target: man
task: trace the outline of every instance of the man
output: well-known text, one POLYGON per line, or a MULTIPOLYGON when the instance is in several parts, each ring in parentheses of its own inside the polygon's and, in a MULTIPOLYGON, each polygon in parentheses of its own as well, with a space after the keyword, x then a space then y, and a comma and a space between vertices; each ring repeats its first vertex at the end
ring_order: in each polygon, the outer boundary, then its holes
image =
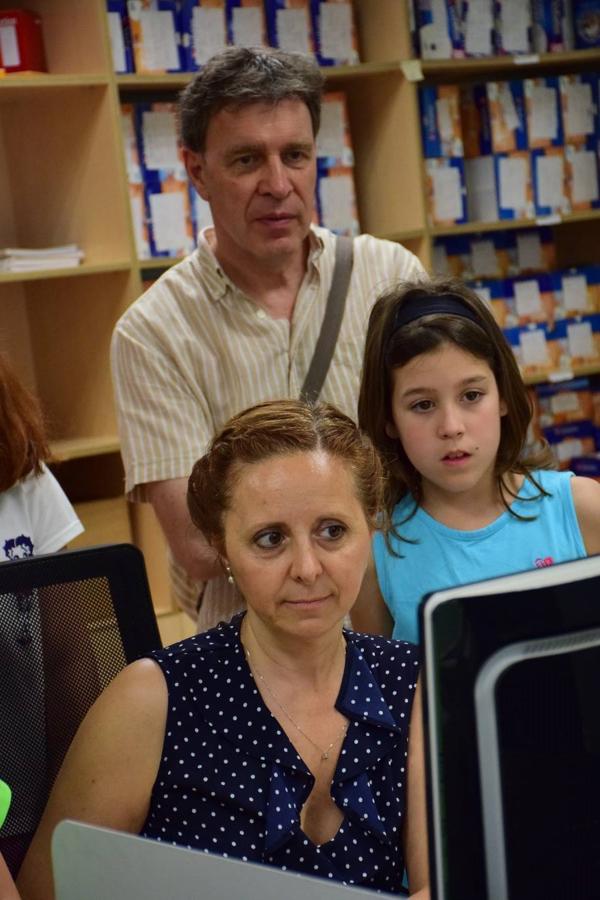
MULTIPOLYGON (((316 136, 319 128, 322 75, 310 57, 275 50, 232 48, 212 58, 184 91, 180 103, 181 140, 187 173, 200 196, 209 202, 215 227, 203 230, 197 250, 162 276, 119 320, 113 337, 112 364, 129 498, 151 502, 170 546, 174 590, 182 606, 193 615, 199 608, 198 627, 202 631, 241 608, 241 600, 225 577, 217 555, 191 526, 186 504, 187 476, 213 435, 230 416, 263 400, 298 396, 313 356, 333 275, 336 236, 312 225, 316 179, 316 136)), ((342 324, 320 399, 330 401, 354 418, 367 317, 375 297, 386 285, 421 274, 420 262, 400 245, 363 235, 354 241, 354 262, 342 324)))

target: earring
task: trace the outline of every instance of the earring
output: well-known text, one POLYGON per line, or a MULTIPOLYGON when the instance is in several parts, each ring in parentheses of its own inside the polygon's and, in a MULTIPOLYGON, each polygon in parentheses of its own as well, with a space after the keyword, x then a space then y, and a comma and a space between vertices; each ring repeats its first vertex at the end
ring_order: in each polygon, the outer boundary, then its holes
POLYGON ((225 561, 224 565, 228 583, 232 585, 235 583, 234 577, 232 573, 232 571, 228 563, 226 562, 225 561))

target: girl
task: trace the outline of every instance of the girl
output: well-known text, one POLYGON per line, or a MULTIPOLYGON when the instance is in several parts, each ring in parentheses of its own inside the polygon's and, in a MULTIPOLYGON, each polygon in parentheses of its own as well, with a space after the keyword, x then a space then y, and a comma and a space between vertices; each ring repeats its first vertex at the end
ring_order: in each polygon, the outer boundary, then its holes
POLYGON ((5 356, 0 354, 0 561, 13 560, 22 557, 58 551, 83 531, 83 527, 55 478, 43 464, 50 456, 44 429, 42 414, 37 400, 20 382, 5 356))
POLYGON ((370 315, 359 404, 359 422, 382 454, 388 470, 384 531, 374 536, 372 561, 352 615, 353 627, 417 642, 417 611, 420 600, 431 591, 600 553, 600 483, 551 470, 551 457, 547 446, 535 454, 525 447, 532 409, 512 351, 484 301, 458 281, 440 280, 429 283, 408 283, 378 299, 370 315))

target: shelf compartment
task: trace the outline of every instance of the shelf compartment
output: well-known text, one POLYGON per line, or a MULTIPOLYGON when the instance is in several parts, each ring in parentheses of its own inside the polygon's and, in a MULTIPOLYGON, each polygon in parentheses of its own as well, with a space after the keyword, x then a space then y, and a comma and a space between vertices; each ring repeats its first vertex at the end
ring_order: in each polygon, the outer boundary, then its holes
POLYGON ((122 181, 122 164, 115 126, 111 92, 108 87, 85 87, 57 92, 46 90, 37 93, 26 103, 3 104, 0 108, 0 246, 35 247, 78 243, 84 251, 88 265, 112 264, 124 259, 124 249, 130 246, 127 200, 122 181))
POLYGON ((120 446, 119 437, 115 434, 92 437, 76 437, 68 439, 61 439, 52 441, 50 447, 53 459, 57 463, 65 462, 119 452, 120 446))
POLYGON ((108 39, 106 8, 104 0, 87 0, 76 2, 72 0, 1 0, 0 8, 26 9, 39 13, 42 20, 42 28, 46 59, 49 71, 54 74, 71 74, 75 75, 98 74, 109 75, 112 61, 108 39))
POLYGON ((523 57, 515 56, 495 56, 491 57, 435 60, 420 60, 421 70, 424 78, 428 80, 455 82, 461 80, 473 80, 478 78, 486 80, 510 77, 519 78, 529 76, 535 73, 551 73, 573 71, 578 71, 595 63, 600 65, 600 49, 592 49, 557 53, 531 54, 523 57))
POLYGON ((124 271, 128 271, 131 266, 131 259, 122 259, 111 262, 94 264, 84 262, 80 266, 57 269, 48 269, 23 272, 0 272, 0 284, 16 283, 45 280, 60 278, 68 278, 124 271))
POLYGON ((498 220, 494 222, 469 222, 453 226, 445 226, 431 227, 427 230, 432 237, 462 234, 538 227, 546 225, 556 226, 578 222, 594 222, 600 220, 600 210, 588 210, 579 212, 535 219, 503 220, 498 220))
POLYGON ((83 88, 106 87, 109 83, 109 77, 105 75, 87 75, 51 74, 33 73, 29 75, 12 75, 0 76, 0 103, 28 101, 37 97, 55 92, 60 93, 66 91, 79 90, 83 88))

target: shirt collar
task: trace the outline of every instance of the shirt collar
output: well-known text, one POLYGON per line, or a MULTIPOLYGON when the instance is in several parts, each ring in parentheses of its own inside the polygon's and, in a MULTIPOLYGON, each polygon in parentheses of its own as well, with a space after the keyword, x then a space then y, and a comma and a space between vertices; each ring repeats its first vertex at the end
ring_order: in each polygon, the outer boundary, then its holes
MULTIPOLYGON (((264 704, 249 668, 240 640, 241 612, 227 625, 223 624, 213 633, 212 646, 218 645, 218 653, 210 659, 210 671, 215 687, 211 709, 205 716, 211 728, 236 748, 271 766, 270 792, 263 811, 266 818, 266 849, 271 852, 298 831, 300 811, 314 784, 314 778, 277 721, 264 704), (223 687, 239 666, 240 671, 236 679, 235 701, 223 687)), ((407 726, 398 725, 360 648, 366 637, 345 631, 347 646, 346 661, 340 691, 335 705, 350 721, 332 781, 332 795, 340 809, 360 822, 362 827, 372 831, 385 843, 393 840, 380 817, 370 783, 368 771, 403 739, 407 726), (352 750, 356 739, 361 750, 355 755, 352 750)))
MULTIPOLYGON (((208 241, 207 236, 208 231, 212 230, 212 226, 207 226, 201 230, 198 240, 196 255, 197 264, 201 269, 203 273, 209 273, 210 283, 209 298, 215 302, 221 301, 228 292, 239 293, 239 289, 224 272, 208 241)), ((307 263, 307 269, 314 268, 318 271, 319 261, 325 248, 324 240, 316 226, 311 225, 308 236, 309 242, 309 251, 307 263)))

